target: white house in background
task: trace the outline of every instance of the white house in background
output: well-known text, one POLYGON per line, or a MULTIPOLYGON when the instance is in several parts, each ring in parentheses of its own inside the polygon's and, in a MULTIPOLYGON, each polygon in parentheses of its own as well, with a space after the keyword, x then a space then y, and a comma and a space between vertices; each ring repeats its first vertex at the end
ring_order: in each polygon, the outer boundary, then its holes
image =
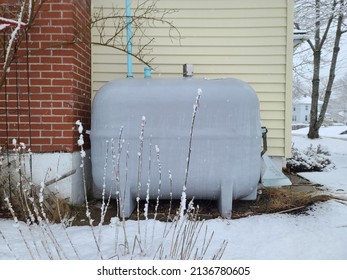
MULTIPOLYGON (((311 104, 312 100, 311 97, 305 95, 305 96, 299 98, 294 100, 293 103, 292 119, 292 123, 309 123, 310 119, 310 114, 311 104)), ((323 103, 322 101, 318 101, 318 114, 320 111, 323 103)))

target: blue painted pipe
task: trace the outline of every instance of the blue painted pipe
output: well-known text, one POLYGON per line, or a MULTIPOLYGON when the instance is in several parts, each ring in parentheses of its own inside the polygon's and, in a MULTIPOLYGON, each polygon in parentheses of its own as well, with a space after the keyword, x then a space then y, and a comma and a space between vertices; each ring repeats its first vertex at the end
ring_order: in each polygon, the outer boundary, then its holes
POLYGON ((133 77, 132 64, 132 54, 131 56, 132 51, 131 36, 132 36, 131 27, 131 7, 130 0, 126 0, 126 25, 127 43, 127 77, 133 77))
POLYGON ((144 78, 150 78, 151 76, 151 68, 146 66, 145 68, 144 66, 144 78))

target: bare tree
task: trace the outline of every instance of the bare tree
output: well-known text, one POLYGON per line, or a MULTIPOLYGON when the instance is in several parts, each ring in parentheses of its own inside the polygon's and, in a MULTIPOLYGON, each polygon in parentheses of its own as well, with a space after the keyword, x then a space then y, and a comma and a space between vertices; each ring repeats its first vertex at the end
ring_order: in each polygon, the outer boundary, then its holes
POLYGON ((90 43, 112 48, 131 55, 144 64, 149 66, 154 58, 148 59, 146 56, 151 52, 151 45, 155 40, 155 38, 148 35, 147 30, 149 28, 157 27, 159 25, 168 29, 168 36, 172 39, 180 39, 180 33, 179 31, 168 18, 169 16, 178 11, 175 9, 166 9, 158 8, 158 0, 140 0, 132 11, 130 18, 130 24, 132 28, 132 34, 130 40, 136 39, 134 46, 130 52, 128 49, 128 42, 125 35, 127 26, 125 10, 115 5, 109 12, 102 7, 101 7, 92 15, 91 26, 98 34, 97 38, 90 43))
MULTIPOLYGON (((171 39, 176 38, 180 38, 180 34, 178 30, 167 17, 178 10, 172 9, 164 9, 158 8, 158 0, 139 0, 130 17, 130 24, 133 30, 131 39, 136 38, 136 44, 132 51, 128 50, 125 33, 128 24, 126 20, 125 10, 115 6, 108 14, 102 7, 92 15, 90 23, 92 28, 97 31, 98 35, 97 40, 92 41, 91 44, 99 45, 113 48, 131 55, 149 67, 153 59, 147 59, 146 55, 150 53, 152 44, 156 38, 147 35, 146 29, 160 25, 168 28, 168 34, 171 39)), ((1 70, 0 81, 0 88, 5 84, 6 77, 12 63, 18 55, 18 51, 20 47, 34 23, 37 14, 46 0, 28 0, 26 1, 18 1, 18 4, 12 3, 0 4, 0 14, 5 16, 0 16, 0 31, 4 31, 6 36, 0 38, 0 57, 4 58, 0 63, 1 70)), ((69 42, 59 42, 62 44, 77 43, 74 41, 69 42)))
POLYGON ((310 91, 310 87, 304 82, 296 76, 294 74, 293 81, 293 85, 292 94, 293 100, 298 99, 303 96, 308 94, 310 91))
POLYGON ((329 103, 328 112, 330 114, 334 121, 341 122, 345 124, 347 124, 347 75, 342 76, 344 77, 338 79, 334 84, 333 90, 333 94, 329 103))
POLYGON ((314 139, 319 137, 319 130, 324 120, 330 99, 335 78, 338 56, 340 49, 341 37, 347 32, 346 25, 346 0, 296 0, 296 27, 300 29, 305 29, 313 34, 314 40, 308 40, 309 48, 312 53, 313 72, 312 73, 312 88, 311 95, 312 101, 310 115, 310 126, 308 134, 309 138, 314 139), (322 86, 321 81, 321 67, 324 62, 323 54, 324 50, 329 52, 332 56, 328 59, 329 69, 329 75, 322 99, 323 99, 323 104, 320 112, 318 112, 318 104, 320 92, 322 86))
POLYGON ((1 71, 0 80, 0 90, 6 81, 6 77, 12 63, 18 54, 18 51, 23 40, 25 40, 27 35, 33 24, 38 12, 45 1, 45 0, 36 1, 32 0, 26 1, 18 1, 18 3, 6 3, 0 5, 1 16, 0 19, 0 30, 4 32, 4 36, 0 40, 0 55, 3 59, 0 62, 1 71))

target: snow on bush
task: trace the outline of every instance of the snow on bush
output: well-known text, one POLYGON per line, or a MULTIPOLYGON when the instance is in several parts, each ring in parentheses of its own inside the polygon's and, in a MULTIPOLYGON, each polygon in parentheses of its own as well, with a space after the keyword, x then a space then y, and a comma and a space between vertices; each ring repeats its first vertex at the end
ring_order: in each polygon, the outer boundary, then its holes
POLYGON ((293 172, 302 172, 325 171, 335 167, 331 160, 329 151, 326 147, 319 145, 315 147, 311 144, 307 149, 302 151, 297 148, 293 146, 292 149, 292 157, 288 159, 286 165, 287 169, 293 172))

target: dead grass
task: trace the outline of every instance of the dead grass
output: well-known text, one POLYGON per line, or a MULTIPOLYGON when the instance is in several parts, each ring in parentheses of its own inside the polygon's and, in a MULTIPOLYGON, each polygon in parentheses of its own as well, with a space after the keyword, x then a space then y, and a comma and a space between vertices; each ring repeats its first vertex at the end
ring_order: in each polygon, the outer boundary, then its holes
POLYGON ((323 202, 336 198, 319 190, 312 186, 310 191, 310 188, 306 191, 296 187, 265 188, 261 190, 256 201, 250 202, 242 201, 236 202, 235 210, 233 214, 233 218, 239 218, 252 215, 256 215, 274 213, 286 213, 299 214, 306 213, 314 203, 323 202))
MULTIPOLYGON (((275 213, 305 214, 315 203, 323 202, 336 198, 317 189, 313 186, 308 187, 305 184, 303 189, 299 186, 271 188, 263 188, 256 201, 245 201, 239 200, 233 202, 233 212, 232 219, 236 219, 256 215, 275 213)), ((198 218, 201 220, 206 219, 214 219, 221 216, 217 208, 217 202, 212 200, 195 200, 194 203, 195 206, 199 205, 198 218)), ((85 225, 88 223, 85 217, 85 207, 73 207, 71 212, 75 217, 74 225, 85 225)), ((160 204, 157 210, 157 220, 164 221, 171 221, 168 218, 169 200, 160 200, 160 204)), ((92 217, 98 223, 100 216, 100 201, 91 201, 89 205, 92 217)), ((112 201, 105 218, 105 224, 109 223, 110 219, 116 215, 116 202, 112 201)), ((174 217, 179 208, 180 204, 180 200, 175 200, 171 202, 172 209, 170 217, 174 217)), ((153 218, 156 200, 149 202, 148 218, 153 218)), ((137 215, 136 210, 128 219, 137 220, 137 215)), ((143 210, 145 201, 141 201, 139 209, 143 210)), ((140 219, 145 219, 144 214, 141 212, 139 216, 140 219)))
MULTIPOLYGON (((233 213, 232 218, 235 219, 255 215, 274 213, 281 213, 302 214, 307 212, 314 203, 323 202, 337 198, 318 190, 314 185, 302 184, 293 186, 288 187, 268 188, 261 189, 256 201, 245 201, 239 200, 233 202, 233 213)), ((43 207, 49 221, 54 223, 58 223, 65 219, 73 219, 72 225, 87 225, 88 222, 85 216, 85 206, 75 206, 69 205, 67 200, 59 198, 59 196, 45 188, 44 193, 45 197, 43 207)), ((212 219, 220 217, 216 201, 208 200, 195 200, 194 205, 199 205, 199 212, 198 217, 201 219, 212 219)), ((17 214, 20 214, 19 219, 25 221, 28 216, 28 212, 23 205, 20 194, 17 187, 17 192, 12 195, 12 203, 17 214)), ((166 200, 161 200, 157 213, 157 219, 163 221, 170 221, 168 210, 170 201, 166 200)), ((101 202, 97 200, 91 200, 89 204, 92 218, 98 223, 101 216, 101 202)), ((105 217, 105 224, 109 223, 110 219, 116 215, 117 206, 116 201, 112 201, 105 217)), ((174 217, 180 206, 180 201, 171 201, 172 209, 170 216, 174 217)), ((153 218, 155 210, 155 201, 150 201, 149 204, 148 218, 153 218)), ((35 192, 33 196, 37 209, 41 208, 38 204, 39 198, 39 187, 34 187, 35 192)), ((0 217, 5 218, 10 218, 9 212, 3 205, 0 211, 0 217)), ((140 201, 140 209, 144 209, 144 205, 145 201, 140 201)), ((129 218, 137 220, 136 213, 129 218)), ((140 219, 145 219, 144 214, 140 212, 140 219)))
MULTIPOLYGON (((337 198, 318 190, 306 191, 297 190, 296 187, 280 187, 278 188, 263 188, 256 201, 243 201, 241 200, 233 202, 233 213, 232 218, 235 219, 256 215, 275 213, 305 214, 315 203, 323 202, 337 198)), ((67 200, 59 198, 52 192, 45 193, 44 207, 48 220, 54 223, 59 223, 63 218, 67 219, 74 218, 73 225, 87 225, 88 222, 85 216, 85 206, 73 206, 68 204, 67 200)), ((199 205, 199 212, 198 217, 201 219, 214 219, 220 216, 217 207, 216 201, 206 200, 197 200, 194 205, 199 205)), ((167 208, 170 202, 165 200, 161 200, 157 215, 157 219, 163 221, 168 221, 168 215, 167 208)), ((101 211, 100 207, 101 202, 96 200, 89 203, 92 218, 98 223, 101 211)), ((105 218, 105 224, 109 223, 110 219, 115 216, 117 207, 115 201, 112 201, 105 218)), ((174 216, 179 207, 179 201, 172 201, 172 211, 171 216, 174 216)), ((155 201, 149 202, 153 207, 148 210, 148 217, 151 218, 154 214, 154 205, 155 201)), ((2 209, 0 212, 0 217, 10 217, 7 209, 2 209)), ((20 208, 20 201, 17 201, 15 208, 20 208)), ((23 220, 26 214, 22 212, 20 219, 23 220)), ((136 212, 129 219, 136 219, 136 212)), ((143 212, 139 219, 144 219, 143 212)), ((139 209, 143 209, 142 204, 139 209)))
MULTIPOLYGON (((13 186, 10 188, 6 188, 6 193, 8 193, 12 207, 16 214, 18 219, 22 221, 27 221, 30 217, 30 213, 37 217, 38 215, 42 218, 54 223, 60 223, 64 219, 68 219, 73 216, 72 207, 68 203, 67 199, 60 198, 57 194, 52 192, 47 188, 41 191, 43 196, 42 205, 40 205, 40 186, 32 185, 29 191, 28 189, 28 185, 24 185, 20 188, 13 186)), ((0 208, 0 218, 12 218, 12 217, 8 208, 3 202, 0 208)), ((0 188, 2 193, 1 200, 3 200, 3 184, 0 188)))

